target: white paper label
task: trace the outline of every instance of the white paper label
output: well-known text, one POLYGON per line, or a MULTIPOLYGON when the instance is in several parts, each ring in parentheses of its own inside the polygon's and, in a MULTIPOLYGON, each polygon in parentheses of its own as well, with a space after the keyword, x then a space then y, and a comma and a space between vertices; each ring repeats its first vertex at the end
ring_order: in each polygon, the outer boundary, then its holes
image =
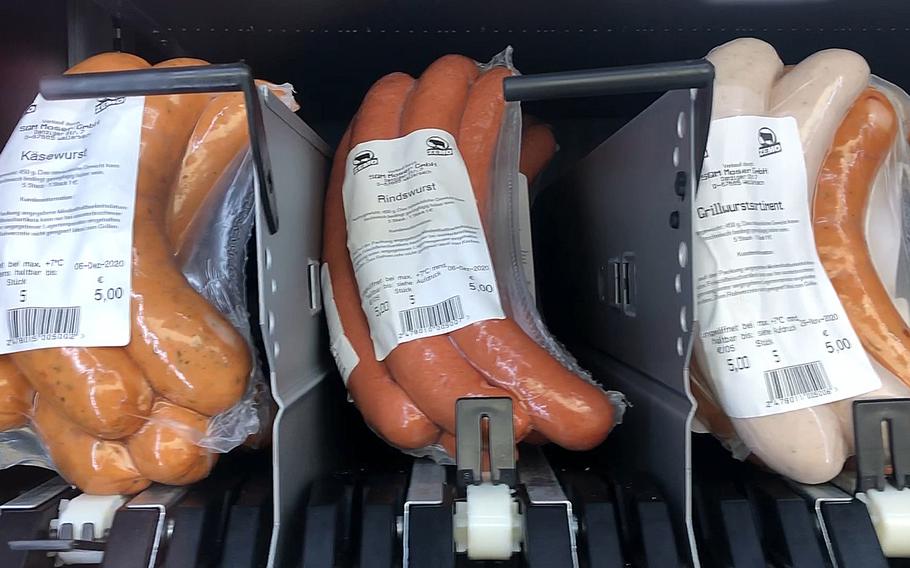
POLYGON ((536 287, 530 215, 530 197, 526 175, 519 173, 517 186, 518 196, 518 206, 519 224, 518 228, 520 251, 520 260, 531 297, 536 303, 536 287))
POLYGON ((345 385, 347 384, 350 374, 360 362, 358 355, 344 332, 335 300, 331 281, 329 265, 327 263, 322 265, 321 274, 322 292, 330 341, 330 349, 337 367, 345 385))
POLYGON ((853 397, 881 386, 824 270, 816 253, 809 213, 804 156, 795 119, 745 116, 712 121, 694 212, 693 266, 699 334, 717 396, 730 417, 755 417, 791 411, 853 397))
POLYGON ((398 139, 366 142, 355 146, 348 155, 343 192, 348 234, 348 246, 377 357, 381 361, 400 343, 452 331, 478 321, 504 318, 490 257, 466 167, 452 135, 439 129, 423 129, 398 139))
POLYGON ((23 116, 0 155, 0 318, 0 354, 40 348, 72 346, 123 346, 129 342, 132 232, 144 96, 64 101, 46 101, 39 95, 23 116))

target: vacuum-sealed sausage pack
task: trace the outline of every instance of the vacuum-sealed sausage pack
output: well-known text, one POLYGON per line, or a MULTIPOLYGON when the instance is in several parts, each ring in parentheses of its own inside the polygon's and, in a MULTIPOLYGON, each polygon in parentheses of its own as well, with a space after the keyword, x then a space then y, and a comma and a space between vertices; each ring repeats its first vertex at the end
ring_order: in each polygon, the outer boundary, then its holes
POLYGON ((550 441, 570 449, 589 449, 601 443, 618 420, 624 407, 621 395, 602 391, 548 334, 535 308, 520 254, 519 174, 533 180, 556 150, 551 131, 544 124, 527 125, 523 136, 520 105, 503 101, 503 79, 515 73, 509 49, 485 65, 456 54, 437 59, 417 78, 396 72, 379 79, 368 92, 336 151, 325 205, 322 279, 332 351, 350 396, 369 426, 389 444, 415 455, 427 455, 445 463, 455 457, 456 400, 467 397, 510 397, 513 404, 513 431, 516 440, 550 441))
MULTIPOLYGON (((253 180, 242 94, 205 93, 50 102, 39 97, 24 115, 0 158, 4 185, 19 196, 17 204, 5 199, 1 216, 8 221, 0 231, 0 262, 13 269, 35 266, 16 280, 22 299, 13 306, 7 293, 2 298, 8 348, 0 359, 0 467, 24 463, 53 467, 66 479, 86 492, 100 494, 134 493, 154 482, 183 485, 206 477, 219 454, 240 445, 267 424, 268 398, 253 348, 246 305, 245 252, 254 220, 253 180), (26 147, 37 147, 41 163, 20 163, 26 147)), ((69 69, 68 74, 150 68, 145 60, 121 52, 96 55, 69 69)), ((154 67, 207 65, 205 61, 183 58, 162 62, 154 67)), ((290 86, 270 86, 292 103, 290 86)))
POLYGON ((817 52, 791 68, 785 68, 772 46, 758 40, 742 38, 715 48, 707 56, 716 69, 711 127, 694 210, 693 261, 698 327, 691 377, 702 420, 739 458, 751 454, 767 466, 800 482, 819 483, 835 478, 853 452, 852 401, 858 398, 890 398, 910 395, 910 344, 906 305, 908 278, 903 230, 907 144, 904 128, 906 93, 872 75, 864 59, 853 52, 834 49, 817 52))

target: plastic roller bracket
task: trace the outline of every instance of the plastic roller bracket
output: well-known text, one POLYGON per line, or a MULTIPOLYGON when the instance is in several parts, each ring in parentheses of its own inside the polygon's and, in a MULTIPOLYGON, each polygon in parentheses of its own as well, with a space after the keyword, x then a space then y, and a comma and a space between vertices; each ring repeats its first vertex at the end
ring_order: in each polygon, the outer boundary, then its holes
POLYGON ((106 72, 57 76, 43 78, 40 82, 40 92, 45 99, 53 100, 130 96, 242 91, 247 109, 248 131, 254 134, 250 138, 251 151, 255 166, 257 186, 270 233, 275 234, 278 229, 277 203, 274 190, 261 106, 260 101, 250 68, 241 63, 169 68, 156 68, 128 71, 106 72))
POLYGON ((456 401, 457 483, 462 489, 482 481, 482 459, 484 451, 484 439, 482 423, 486 419, 488 423, 488 447, 491 481, 495 484, 503 483, 513 488, 518 482, 515 465, 514 448, 515 443, 512 419, 512 402, 510 398, 463 398, 456 401))
POLYGON ((884 490, 887 482, 884 468, 886 461, 881 425, 884 421, 888 425, 894 485, 898 490, 910 487, 910 418, 910 399, 871 399, 854 401, 853 406, 854 428, 857 468, 857 492, 864 492, 871 489, 884 490))

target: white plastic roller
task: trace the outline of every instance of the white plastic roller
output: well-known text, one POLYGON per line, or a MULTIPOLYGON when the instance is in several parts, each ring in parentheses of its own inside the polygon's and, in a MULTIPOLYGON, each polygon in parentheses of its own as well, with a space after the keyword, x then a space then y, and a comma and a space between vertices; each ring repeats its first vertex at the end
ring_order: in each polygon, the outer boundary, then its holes
POLYGON ((887 482, 883 491, 873 489, 863 493, 859 493, 855 496, 865 503, 885 556, 893 558, 910 558, 910 489, 899 490, 887 482))
MULTIPOLYGON (((71 525, 73 538, 84 540, 104 540, 106 531, 110 529, 116 511, 126 503, 126 498, 118 495, 110 496, 103 496, 83 494, 69 500, 60 500, 58 520, 52 521, 51 528, 59 530, 62 526, 67 524, 71 525), (91 535, 83 528, 91 523, 91 535)), ((103 551, 95 551, 75 550, 58 552, 57 556, 61 563, 66 565, 79 564, 100 564, 103 558, 103 551)))
POLYGON ((455 502, 454 527, 454 538, 457 552, 464 553, 472 560, 506 560, 515 552, 521 551, 522 525, 518 504, 513 498, 508 485, 484 483, 479 485, 471 485, 466 488, 466 501, 455 502))

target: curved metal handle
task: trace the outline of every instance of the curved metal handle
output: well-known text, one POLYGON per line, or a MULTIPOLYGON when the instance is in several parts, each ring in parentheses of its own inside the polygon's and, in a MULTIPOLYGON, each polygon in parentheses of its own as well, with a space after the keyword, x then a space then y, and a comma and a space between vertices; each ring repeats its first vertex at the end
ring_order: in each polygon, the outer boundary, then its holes
POLYGON ((538 74, 509 77, 504 80, 504 96, 507 101, 526 101, 667 91, 671 90, 708 87, 712 85, 714 77, 714 66, 704 59, 664 63, 538 74))
POLYGON ((163 68, 67 75, 42 78, 40 82, 40 92, 45 99, 51 100, 129 96, 242 91, 246 105, 251 148, 260 195, 269 231, 272 235, 278 231, 277 203, 273 185, 262 112, 252 73, 249 67, 241 63, 200 66, 163 68))

